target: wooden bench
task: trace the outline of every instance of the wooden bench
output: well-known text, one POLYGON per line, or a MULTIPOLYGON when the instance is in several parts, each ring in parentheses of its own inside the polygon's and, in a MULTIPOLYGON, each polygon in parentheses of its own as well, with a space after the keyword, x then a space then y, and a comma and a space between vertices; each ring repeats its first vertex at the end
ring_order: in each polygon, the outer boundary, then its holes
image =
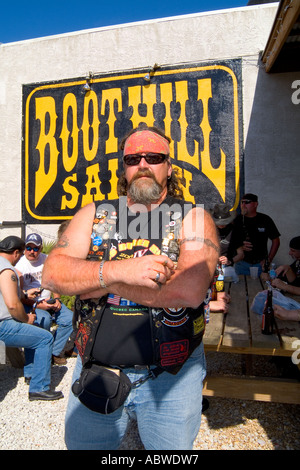
POLYGON ((290 357, 296 365, 300 358, 300 326, 299 322, 277 321, 277 332, 270 336, 261 334, 261 316, 251 311, 251 304, 256 294, 265 289, 261 279, 252 279, 248 276, 240 276, 240 282, 235 284, 230 283, 225 287, 231 297, 228 314, 211 313, 209 322, 206 326, 204 338, 204 346, 206 351, 212 351, 236 354, 247 354, 247 376, 208 376, 204 385, 203 395, 277 402, 286 403, 300 404, 300 381, 292 380, 263 377, 253 377, 251 367, 251 360, 253 355, 276 356, 290 357))
POLYGON ((6 347, 5 343, 2 341, 0 341, 0 364, 4 365, 7 363, 6 359, 8 358, 9 361, 12 366, 16 368, 23 368, 24 366, 24 355, 22 351, 18 348, 6 347))

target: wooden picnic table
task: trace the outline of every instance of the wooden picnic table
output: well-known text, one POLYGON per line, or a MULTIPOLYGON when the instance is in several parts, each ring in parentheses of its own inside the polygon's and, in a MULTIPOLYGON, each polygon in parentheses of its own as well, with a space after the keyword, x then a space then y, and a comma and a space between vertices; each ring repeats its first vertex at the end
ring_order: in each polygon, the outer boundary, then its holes
MULTIPOLYGON (((246 354, 248 370, 245 375, 219 376, 207 376, 203 391, 203 396, 211 396, 246 399, 284 403, 300 404, 300 382, 296 380, 265 377, 253 377, 251 367, 251 359, 253 355, 274 356, 281 356, 290 357, 296 365, 300 359, 300 323, 298 322, 276 320, 278 331, 271 335, 262 335, 261 330, 262 316, 251 311, 251 304, 256 294, 266 288, 261 278, 253 279, 249 276, 241 276, 238 283, 226 283, 226 290, 231 298, 228 314, 210 312, 210 320, 206 327, 204 342, 205 351, 212 351, 236 354, 246 354)), ((300 297, 293 296, 294 299, 300 302, 300 297)))

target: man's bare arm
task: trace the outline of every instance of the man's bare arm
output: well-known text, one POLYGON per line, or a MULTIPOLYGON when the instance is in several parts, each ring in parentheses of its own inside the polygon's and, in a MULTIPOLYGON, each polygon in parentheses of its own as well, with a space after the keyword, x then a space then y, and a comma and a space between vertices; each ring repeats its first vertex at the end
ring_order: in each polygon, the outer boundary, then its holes
POLYGON ((214 272, 218 257, 218 241, 214 223, 208 214, 204 210, 201 214, 204 225, 204 236, 199 239, 195 233, 191 236, 189 227, 197 213, 191 211, 191 215, 186 216, 178 265, 175 271, 173 262, 163 255, 149 255, 139 258, 106 262, 103 267, 103 277, 107 288, 99 288, 99 267, 100 263, 86 260, 89 247, 94 211, 87 207, 80 211, 80 215, 74 217, 58 245, 49 255, 43 271, 43 286, 70 295, 78 294, 87 297, 99 297, 109 292, 120 295, 138 303, 155 306, 198 306, 204 298, 214 272), (154 282, 157 272, 160 272, 160 285, 154 282), (164 266, 167 258, 168 265, 164 266))
POLYGON ((23 305, 20 300, 18 296, 18 282, 17 277, 14 271, 10 269, 6 269, 0 273, 0 288, 2 293, 3 299, 6 305, 9 312, 13 318, 19 321, 24 323, 28 323, 28 316, 25 312, 23 305))
MULTIPOLYGON (((214 273, 219 254, 218 238, 216 233, 215 226, 210 216, 206 213, 202 212, 204 227, 204 237, 198 237, 196 233, 191 235, 186 221, 185 232, 181 240, 181 246, 180 255, 176 269, 165 283, 161 284, 159 289, 150 289, 139 286, 122 283, 114 282, 116 271, 121 269, 115 262, 111 262, 104 265, 104 278, 109 286, 107 291, 124 297, 141 304, 156 307, 192 307, 196 308, 204 299, 214 273)), ((96 296, 100 293, 94 292, 83 296, 83 298, 96 296)), ((147 259, 148 255, 143 258, 147 259)))

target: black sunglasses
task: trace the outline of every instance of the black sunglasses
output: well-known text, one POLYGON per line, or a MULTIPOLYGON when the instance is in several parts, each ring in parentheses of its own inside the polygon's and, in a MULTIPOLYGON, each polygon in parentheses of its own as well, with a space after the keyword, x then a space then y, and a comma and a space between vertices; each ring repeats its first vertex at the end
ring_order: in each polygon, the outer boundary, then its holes
POLYGON ((163 163, 167 158, 169 156, 164 154, 158 153, 148 153, 145 155, 133 154, 129 154, 123 157, 123 160, 126 165, 130 166, 134 166, 139 164, 142 158, 144 158, 148 164, 154 165, 163 163))
POLYGON ((253 202, 255 201, 247 200, 243 200, 242 199, 241 204, 249 204, 253 202))

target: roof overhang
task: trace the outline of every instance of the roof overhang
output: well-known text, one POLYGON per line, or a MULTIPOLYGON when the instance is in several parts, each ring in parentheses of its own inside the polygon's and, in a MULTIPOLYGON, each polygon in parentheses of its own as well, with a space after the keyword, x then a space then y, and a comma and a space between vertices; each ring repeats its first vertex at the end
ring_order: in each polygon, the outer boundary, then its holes
POLYGON ((264 51, 262 55, 262 62, 264 63, 266 72, 291 72, 300 71, 300 0, 281 0, 278 8, 272 29, 264 51))

